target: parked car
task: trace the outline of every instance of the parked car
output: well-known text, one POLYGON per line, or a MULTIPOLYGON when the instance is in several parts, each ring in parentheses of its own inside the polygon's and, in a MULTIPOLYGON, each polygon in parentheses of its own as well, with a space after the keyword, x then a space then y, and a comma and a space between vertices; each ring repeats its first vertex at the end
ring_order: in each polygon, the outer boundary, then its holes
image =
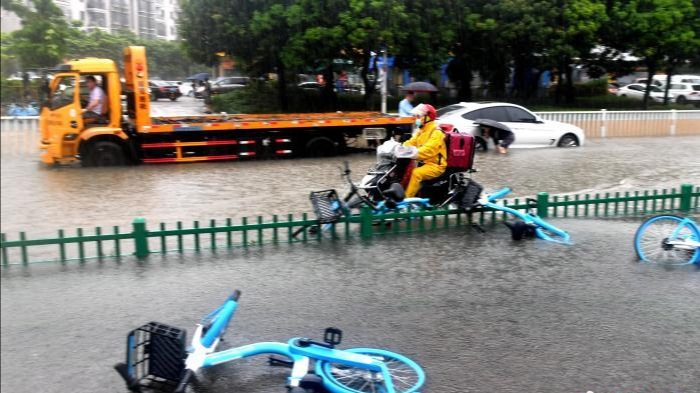
POLYGON ((575 147, 583 145, 585 138, 584 131, 579 127, 569 124, 543 119, 523 107, 509 103, 491 102, 464 102, 438 109, 438 124, 451 124, 459 132, 473 134, 477 139, 477 143, 485 147, 486 140, 481 137, 480 128, 473 122, 478 119, 489 119, 497 121, 509 127, 515 133, 515 141, 511 147, 518 148, 545 147, 575 147))
POLYGON ((178 85, 165 81, 155 80, 157 81, 149 81, 149 85, 151 92, 151 100, 156 101, 160 98, 167 98, 172 101, 176 101, 182 94, 178 85))
MULTIPOLYGON (((693 104, 696 106, 700 107, 700 84, 680 83, 671 83, 669 90, 669 95, 673 95, 677 103, 682 105, 688 103, 693 104)), ((662 91, 664 88, 662 86, 662 91)))
MULTIPOLYGON (((624 97, 635 98, 633 99, 643 100, 645 93, 646 89, 646 85, 635 83, 620 88, 617 93, 617 96, 624 97)), ((664 91, 661 87, 651 84, 649 98, 655 102, 664 103, 664 91)), ((669 102, 675 102, 675 97, 671 94, 669 94, 669 102)))
POLYGON ((224 77, 218 79, 211 83, 211 91, 212 95, 214 95, 229 92, 244 87, 251 82, 249 77, 224 77))
POLYGON ((297 85, 299 88, 309 90, 319 90, 324 86, 317 82, 302 82, 297 85))
MULTIPOLYGON (((681 83, 700 84, 700 76, 694 75, 686 75, 681 74, 677 75, 671 75, 671 83, 681 83)), ((667 82, 667 75, 654 75, 652 79, 652 84, 660 87, 664 86, 667 82)), ((634 83, 646 85, 647 78, 637 78, 634 83)))

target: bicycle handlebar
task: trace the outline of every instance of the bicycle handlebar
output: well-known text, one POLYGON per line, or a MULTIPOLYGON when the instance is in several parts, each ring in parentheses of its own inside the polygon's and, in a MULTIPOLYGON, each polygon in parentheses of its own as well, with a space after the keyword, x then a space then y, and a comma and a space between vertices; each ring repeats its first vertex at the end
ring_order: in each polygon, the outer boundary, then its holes
POLYGON ((240 297, 241 293, 241 291, 239 290, 234 290, 232 294, 229 296, 229 300, 231 300, 237 302, 240 297))

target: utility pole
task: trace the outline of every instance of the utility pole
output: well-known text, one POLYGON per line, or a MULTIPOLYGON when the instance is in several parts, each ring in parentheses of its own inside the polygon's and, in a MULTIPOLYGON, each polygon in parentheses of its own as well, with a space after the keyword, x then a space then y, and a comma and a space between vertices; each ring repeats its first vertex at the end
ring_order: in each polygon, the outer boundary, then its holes
POLYGON ((387 113, 387 89, 388 77, 387 52, 385 47, 382 51, 383 56, 382 65, 382 73, 381 96, 381 113, 387 113))

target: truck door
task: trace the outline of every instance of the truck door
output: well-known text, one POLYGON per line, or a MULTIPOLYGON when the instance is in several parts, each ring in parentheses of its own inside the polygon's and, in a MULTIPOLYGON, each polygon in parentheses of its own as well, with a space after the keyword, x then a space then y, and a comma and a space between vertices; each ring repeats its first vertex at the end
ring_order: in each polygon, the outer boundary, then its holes
POLYGON ((76 73, 62 73, 55 76, 51 84, 51 91, 48 106, 48 117, 46 125, 51 143, 54 146, 68 145, 62 147, 60 152, 58 151, 53 152, 55 157, 62 157, 75 154, 69 146, 77 143, 78 135, 83 128, 83 122, 80 98, 80 76, 76 73))

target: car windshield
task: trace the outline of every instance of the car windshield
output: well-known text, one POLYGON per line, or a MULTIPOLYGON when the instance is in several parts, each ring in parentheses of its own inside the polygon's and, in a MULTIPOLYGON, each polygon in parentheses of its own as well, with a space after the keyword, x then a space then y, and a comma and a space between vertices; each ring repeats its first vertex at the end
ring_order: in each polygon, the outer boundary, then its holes
POLYGON ((464 109, 464 107, 460 105, 451 105, 446 107, 442 108, 437 111, 437 116, 438 118, 443 117, 451 113, 461 109, 464 109))

